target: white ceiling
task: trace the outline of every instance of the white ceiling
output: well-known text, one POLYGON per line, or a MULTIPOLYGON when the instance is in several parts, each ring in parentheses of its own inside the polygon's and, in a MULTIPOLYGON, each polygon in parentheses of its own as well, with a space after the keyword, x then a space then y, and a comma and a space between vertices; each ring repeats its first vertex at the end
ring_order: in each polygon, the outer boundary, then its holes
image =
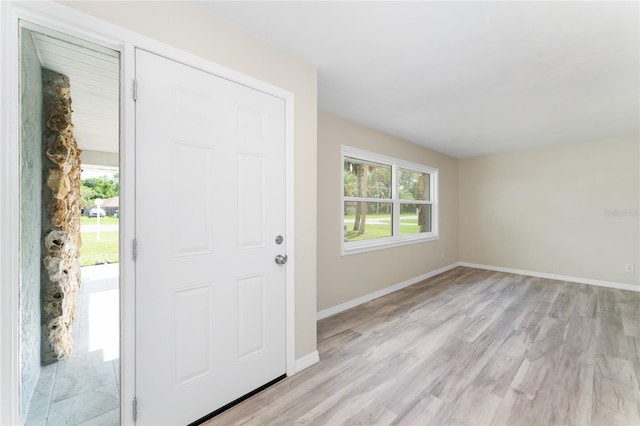
POLYGON ((115 153, 119 152, 119 53, 115 51, 59 33, 48 35, 36 32, 31 32, 42 67, 68 76, 70 80, 70 93, 72 101, 74 132, 79 148, 86 151, 93 151, 115 153))
POLYGON ((638 2, 411 2, 389 1, 367 2, 201 2, 202 7, 217 14, 318 67, 319 81, 319 109, 457 157, 465 157, 559 143, 594 139, 640 132, 640 36, 638 2))

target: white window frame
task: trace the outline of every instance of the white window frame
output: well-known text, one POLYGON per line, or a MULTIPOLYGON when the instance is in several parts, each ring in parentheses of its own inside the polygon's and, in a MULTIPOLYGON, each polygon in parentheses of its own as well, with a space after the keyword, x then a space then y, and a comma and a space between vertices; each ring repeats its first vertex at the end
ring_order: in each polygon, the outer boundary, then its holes
POLYGON ((347 255, 435 240, 439 240, 439 169, 432 167, 344 145, 341 148, 340 167, 341 173, 340 186, 341 202, 340 212, 341 216, 340 227, 341 255, 347 255), (400 205, 410 201, 399 199, 398 180, 399 169, 405 169, 418 172, 430 174, 430 187, 431 201, 417 201, 411 200, 410 204, 431 204, 431 232, 406 235, 400 235, 400 205), (392 204, 392 236, 388 237, 354 241, 345 241, 344 217, 345 213, 345 202, 351 201, 382 202, 392 204), (391 189, 392 195, 390 199, 355 197, 344 196, 344 181, 345 177, 344 164, 345 158, 349 158, 376 163, 386 166, 390 166, 392 170, 391 174, 392 178, 391 189))

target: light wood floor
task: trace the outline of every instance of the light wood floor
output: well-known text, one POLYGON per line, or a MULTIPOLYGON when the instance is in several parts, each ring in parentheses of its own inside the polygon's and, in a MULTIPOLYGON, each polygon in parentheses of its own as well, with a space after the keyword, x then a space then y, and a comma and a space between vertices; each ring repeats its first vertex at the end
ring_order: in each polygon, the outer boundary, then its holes
POLYGON ((277 384, 206 423, 210 425, 282 425, 295 424, 340 425, 372 424, 393 425, 640 425, 640 293, 460 267, 441 275, 321 321, 318 326, 319 363, 277 384))

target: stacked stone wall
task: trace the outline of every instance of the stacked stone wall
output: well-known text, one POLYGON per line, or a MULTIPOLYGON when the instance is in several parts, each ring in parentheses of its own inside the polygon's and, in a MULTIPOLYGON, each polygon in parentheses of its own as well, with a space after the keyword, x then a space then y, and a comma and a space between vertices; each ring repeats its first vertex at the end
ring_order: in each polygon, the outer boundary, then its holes
POLYGON ((43 220, 43 270, 42 279, 43 363, 49 363, 72 355, 73 348, 72 325, 80 282, 79 252, 81 244, 80 224, 81 210, 80 178, 81 172, 80 153, 73 132, 70 84, 68 77, 48 70, 43 70, 44 106, 45 125, 43 139, 45 154, 43 176, 45 183, 43 190, 44 215, 43 220))

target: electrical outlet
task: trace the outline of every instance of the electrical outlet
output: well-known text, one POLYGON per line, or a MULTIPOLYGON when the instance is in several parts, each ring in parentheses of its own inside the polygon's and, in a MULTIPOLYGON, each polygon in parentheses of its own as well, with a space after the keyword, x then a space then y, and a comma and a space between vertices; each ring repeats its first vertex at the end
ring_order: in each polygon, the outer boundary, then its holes
POLYGON ((625 267, 625 272, 629 273, 633 273, 635 269, 635 268, 634 264, 626 264, 625 267))

